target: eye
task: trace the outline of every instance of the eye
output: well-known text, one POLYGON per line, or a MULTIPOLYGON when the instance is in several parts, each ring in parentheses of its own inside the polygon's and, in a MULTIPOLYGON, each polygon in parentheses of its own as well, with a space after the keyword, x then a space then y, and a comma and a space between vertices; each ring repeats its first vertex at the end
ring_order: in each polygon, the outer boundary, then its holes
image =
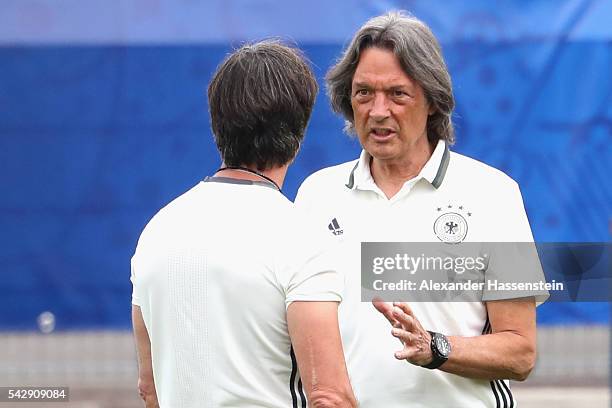
POLYGON ((365 96, 369 95, 369 90, 364 88, 360 89, 358 89, 355 94, 357 96, 365 96))
POLYGON ((395 97, 402 97, 408 95, 405 92, 399 89, 396 89, 392 91, 392 95, 395 97))

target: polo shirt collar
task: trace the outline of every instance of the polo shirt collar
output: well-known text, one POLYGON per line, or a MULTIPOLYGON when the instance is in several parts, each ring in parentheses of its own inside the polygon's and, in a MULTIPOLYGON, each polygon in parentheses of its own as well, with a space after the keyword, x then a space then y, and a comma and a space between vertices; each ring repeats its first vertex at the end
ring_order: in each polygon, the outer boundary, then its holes
MULTIPOLYGON (((422 178, 426 180, 436 189, 440 187, 444 179, 450 158, 450 152, 448 146, 445 141, 439 140, 431 156, 419 174, 415 177, 417 180, 422 178)), ((372 177, 370 170, 370 164, 371 156, 363 149, 357 162, 351 171, 347 180, 346 187, 350 189, 379 190, 372 177)))

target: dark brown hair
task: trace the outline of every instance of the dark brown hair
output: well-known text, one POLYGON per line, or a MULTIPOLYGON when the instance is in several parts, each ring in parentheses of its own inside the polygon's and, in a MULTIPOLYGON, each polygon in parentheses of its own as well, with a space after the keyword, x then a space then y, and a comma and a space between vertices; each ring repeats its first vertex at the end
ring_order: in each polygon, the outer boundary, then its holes
POLYGON ((208 97, 211 125, 217 147, 225 164, 229 166, 253 165, 262 170, 287 164, 295 157, 303 139, 305 130, 311 115, 318 88, 314 74, 300 51, 274 40, 267 40, 257 43, 244 45, 227 57, 216 71, 208 88, 208 97))

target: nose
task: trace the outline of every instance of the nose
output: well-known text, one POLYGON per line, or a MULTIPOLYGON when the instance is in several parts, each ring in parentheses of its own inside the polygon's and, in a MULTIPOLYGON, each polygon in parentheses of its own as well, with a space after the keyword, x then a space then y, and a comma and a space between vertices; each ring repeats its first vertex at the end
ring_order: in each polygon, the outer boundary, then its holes
POLYGON ((386 95, 383 93, 376 93, 374 99, 372 108, 369 114, 371 118, 375 121, 379 122, 389 117, 390 113, 389 112, 388 101, 386 95))

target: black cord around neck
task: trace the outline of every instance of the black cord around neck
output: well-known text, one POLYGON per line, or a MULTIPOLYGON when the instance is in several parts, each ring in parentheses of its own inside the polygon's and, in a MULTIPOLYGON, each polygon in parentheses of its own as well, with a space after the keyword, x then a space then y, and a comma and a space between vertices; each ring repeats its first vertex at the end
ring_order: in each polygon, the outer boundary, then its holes
POLYGON ((222 167, 217 170, 216 173, 225 170, 238 170, 247 172, 255 175, 260 177, 270 183, 280 192, 281 190, 280 186, 274 181, 270 178, 257 171, 245 167, 239 166, 225 166, 227 167, 222 167))

